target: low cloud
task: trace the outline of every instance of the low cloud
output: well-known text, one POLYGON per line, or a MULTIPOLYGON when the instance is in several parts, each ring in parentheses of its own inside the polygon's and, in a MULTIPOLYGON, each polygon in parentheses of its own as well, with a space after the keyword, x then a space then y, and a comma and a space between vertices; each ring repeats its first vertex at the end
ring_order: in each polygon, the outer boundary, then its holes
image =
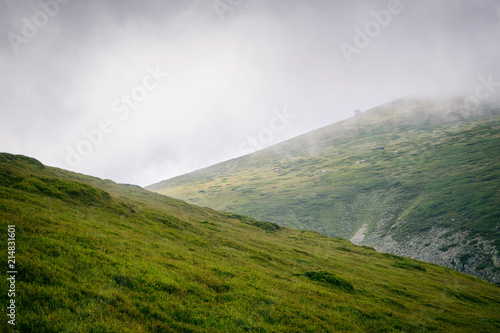
POLYGON ((261 1, 222 2, 233 6, 221 16, 212 1, 66 1, 45 0, 41 1, 5 1, 0 4, 0 32, 3 38, 0 43, 0 122, 4 125, 0 137, 0 150, 33 156, 45 163, 121 182, 145 185, 237 156, 242 142, 268 128, 274 110, 285 107, 297 118, 265 145, 273 144, 350 116, 355 109, 367 109, 395 98, 421 92, 431 94, 473 93, 480 77, 491 77, 499 82, 500 3, 493 1, 398 1, 401 11, 391 15, 390 22, 377 21, 376 15, 388 10, 394 1, 291 1, 284 3, 261 1), (123 119, 112 109, 113 101, 142 84, 146 69, 156 66, 169 73, 168 77, 123 119), (106 117, 116 126, 77 166, 66 165, 67 147, 74 147, 106 117), (341 43, 354 45, 357 31, 365 31, 367 25, 373 24, 369 43, 347 61, 341 43), (32 24, 38 31, 25 42, 12 45, 12 33, 23 37, 32 24), (45 13, 48 19, 45 24, 41 13, 45 13), (52 13, 45 8, 52 4, 52 13), (378 29, 371 21, 378 22, 378 29))

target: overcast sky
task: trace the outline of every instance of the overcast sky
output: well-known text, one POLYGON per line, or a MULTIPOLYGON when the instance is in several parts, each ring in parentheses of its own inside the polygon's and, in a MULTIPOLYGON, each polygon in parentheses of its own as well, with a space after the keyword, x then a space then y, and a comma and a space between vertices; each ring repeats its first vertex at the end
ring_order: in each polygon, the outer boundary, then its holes
POLYGON ((395 0, 389 1, 289 0, 283 1, 247 0, 58 0, 27 1, 0 0, 0 151, 31 156, 46 164, 124 183, 147 185, 265 147, 352 116, 355 109, 365 110, 400 97, 423 92, 444 94, 459 90, 473 93, 480 76, 500 82, 500 2, 483 0, 395 0))

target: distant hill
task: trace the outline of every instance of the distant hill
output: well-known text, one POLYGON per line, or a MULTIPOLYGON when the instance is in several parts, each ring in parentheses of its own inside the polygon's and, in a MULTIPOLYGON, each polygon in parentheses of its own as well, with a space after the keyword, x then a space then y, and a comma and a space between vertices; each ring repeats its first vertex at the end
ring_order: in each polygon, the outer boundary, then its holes
POLYGON ((31 157, 0 153, 0 223, 5 264, 7 264, 7 248, 8 226, 14 226, 15 249, 10 249, 15 257, 15 287, 4 265, 1 299, 4 311, 0 326, 2 332, 73 332, 385 332, 395 331, 416 332, 492 332, 500 328, 500 288, 494 284, 436 265, 376 252, 372 248, 354 245, 345 240, 331 238, 314 232, 294 230, 232 213, 222 213, 144 190, 137 186, 123 185, 46 166, 31 157), (16 318, 8 308, 13 299, 16 318), (6 291, 15 288, 15 296, 6 291), (14 320, 15 327, 7 322, 14 320))
POLYGON ((152 185, 148 189, 199 205, 237 213, 295 228, 313 230, 330 236, 351 239, 356 243, 372 246, 379 251, 402 255, 444 265, 494 282, 500 283, 500 136, 500 106, 494 103, 483 103, 474 110, 459 108, 464 99, 428 100, 406 98, 377 107, 347 119, 255 153, 152 185))

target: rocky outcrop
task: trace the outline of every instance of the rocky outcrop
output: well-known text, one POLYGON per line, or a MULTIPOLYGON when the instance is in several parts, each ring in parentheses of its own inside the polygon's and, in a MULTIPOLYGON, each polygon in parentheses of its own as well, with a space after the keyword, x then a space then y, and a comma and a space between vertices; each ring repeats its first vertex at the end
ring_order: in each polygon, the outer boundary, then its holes
POLYGON ((452 233, 448 229, 440 228, 433 228, 430 231, 409 237, 405 240, 395 240, 392 233, 384 235, 382 232, 374 232, 366 237, 361 244, 374 247, 377 251, 399 255, 415 259, 429 262, 448 267, 463 273, 469 274, 500 285, 500 259, 498 255, 498 251, 492 242, 481 238, 470 238, 466 232, 452 233))
POLYGON ((365 223, 356 233, 350 240, 353 243, 357 245, 361 244, 364 241, 365 235, 366 230, 368 226, 369 225, 365 223))

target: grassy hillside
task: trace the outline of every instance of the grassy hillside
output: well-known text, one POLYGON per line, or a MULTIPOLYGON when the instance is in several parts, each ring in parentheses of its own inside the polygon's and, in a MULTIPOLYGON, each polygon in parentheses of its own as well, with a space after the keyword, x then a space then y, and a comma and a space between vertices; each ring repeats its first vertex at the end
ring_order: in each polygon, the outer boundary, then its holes
POLYGON ((497 257, 500 246, 500 159, 500 109, 498 105, 482 104, 477 111, 467 114, 458 111, 459 101, 429 101, 402 99, 365 112, 358 116, 326 127, 258 152, 150 186, 148 189, 197 204, 220 210, 234 212, 296 228, 312 230, 331 236, 350 239, 365 224, 366 234, 363 244, 397 253, 408 242, 417 238, 422 241, 413 249, 406 249, 404 253, 416 256, 427 251, 430 260, 500 283, 500 262, 497 257), (447 253, 447 249, 455 247, 457 242, 464 245, 447 253), (473 254, 469 260, 460 260, 464 254, 473 254), (428 243, 435 246, 424 249, 428 243), (452 235, 462 235, 456 240, 452 235))
MULTIPOLYGON (((331 238, 314 232, 295 230, 237 215, 198 207, 132 186, 124 185, 44 166, 36 160, 18 155, 0 154, 0 223, 2 243, 7 252, 7 225, 16 225, 16 328, 18 332, 324 332, 423 332, 492 332, 500 329, 500 291, 498 286, 436 265, 376 252, 372 248, 356 246, 345 240, 331 238)), ((4 268, 1 298, 3 312, 11 298, 7 296, 8 285, 4 268)), ((12 331, 4 313, 0 326, 3 332, 12 331)))

